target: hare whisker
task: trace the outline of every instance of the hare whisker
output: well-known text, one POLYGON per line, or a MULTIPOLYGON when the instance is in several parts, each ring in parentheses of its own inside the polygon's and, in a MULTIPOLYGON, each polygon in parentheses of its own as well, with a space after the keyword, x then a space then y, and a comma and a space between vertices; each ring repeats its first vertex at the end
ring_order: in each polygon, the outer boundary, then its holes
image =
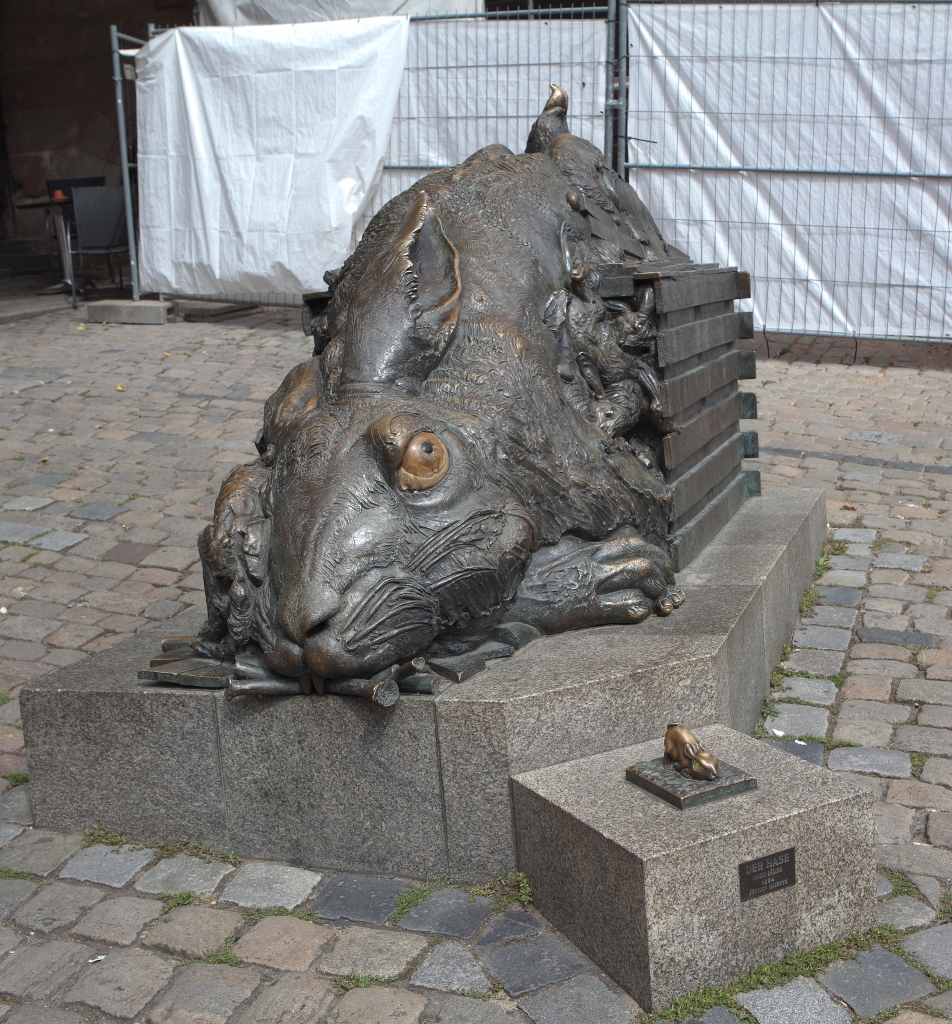
POLYGON ((410 558, 407 563, 407 569, 424 573, 430 569, 449 551, 455 548, 461 534, 465 531, 485 522, 504 518, 507 513, 496 510, 476 510, 468 515, 460 522, 442 530, 422 544, 410 558))
POLYGON ((360 640, 383 624, 395 618, 403 615, 408 611, 423 610, 432 611, 433 606, 432 602, 425 601, 415 596, 411 596, 402 606, 391 608, 371 622, 365 622, 352 635, 351 640, 360 640))
MULTIPOLYGON (((399 636, 406 633, 415 631, 419 629, 427 629, 431 628, 431 623, 420 620, 411 620, 375 638, 374 643, 380 645, 387 643, 399 636)), ((344 647, 349 651, 354 650, 358 641, 352 639, 344 642, 344 647)))
POLYGON ((362 619, 366 621, 369 616, 375 614, 383 603, 388 600, 392 600, 401 595, 404 591, 412 596, 415 590, 422 590, 422 584, 410 585, 411 581, 405 578, 395 577, 385 577, 378 582, 374 590, 367 594, 361 602, 350 611, 341 626, 342 631, 349 629, 362 619))

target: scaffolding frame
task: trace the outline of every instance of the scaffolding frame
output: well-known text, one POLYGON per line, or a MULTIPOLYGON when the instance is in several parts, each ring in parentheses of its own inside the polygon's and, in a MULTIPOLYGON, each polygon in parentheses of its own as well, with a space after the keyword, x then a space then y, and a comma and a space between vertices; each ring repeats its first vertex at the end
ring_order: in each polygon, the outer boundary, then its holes
POLYGON ((140 300, 138 265, 137 194, 133 192, 130 172, 137 169, 136 160, 131 160, 127 127, 127 110, 124 94, 124 77, 122 57, 134 57, 137 50, 146 42, 118 31, 114 24, 110 29, 110 35, 113 77, 116 101, 122 181, 124 191, 132 289, 134 302, 140 300), (122 43, 135 45, 135 49, 122 48, 122 43))
MULTIPOLYGON (((433 22, 465 19, 495 22, 516 21, 577 20, 581 18, 606 22, 607 47, 603 58, 606 81, 603 115, 604 120, 603 147, 607 162, 627 181, 626 156, 628 152, 627 79, 627 0, 606 0, 603 6, 558 6, 534 7, 530 0, 530 9, 473 12, 460 14, 410 16, 410 22, 433 22)), ((110 30, 123 186, 125 192, 133 297, 136 302, 141 298, 138 261, 138 174, 135 129, 135 100, 124 95, 127 85, 135 82, 134 60, 138 50, 148 42, 120 33, 114 25, 110 30)), ((438 168, 427 165, 402 165, 398 167, 385 164, 383 170, 418 171, 422 174, 438 168)), ((148 41, 169 30, 150 24, 148 28, 148 41)), ((297 306, 275 295, 269 299, 269 304, 297 306)), ((211 297, 179 295, 175 297, 205 299, 211 297)), ((238 298, 231 295, 217 298, 238 298)))

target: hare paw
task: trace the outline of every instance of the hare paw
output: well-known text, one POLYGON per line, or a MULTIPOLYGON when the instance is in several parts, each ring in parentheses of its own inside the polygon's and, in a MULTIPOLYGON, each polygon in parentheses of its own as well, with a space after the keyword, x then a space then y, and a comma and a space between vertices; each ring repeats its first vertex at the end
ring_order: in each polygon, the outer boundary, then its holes
POLYGON ((558 544, 535 553, 507 619, 529 623, 544 632, 551 633, 587 626, 640 622, 652 614, 668 616, 683 603, 684 595, 676 585, 672 563, 662 550, 627 530, 602 541, 590 542, 569 536, 563 537, 558 544))

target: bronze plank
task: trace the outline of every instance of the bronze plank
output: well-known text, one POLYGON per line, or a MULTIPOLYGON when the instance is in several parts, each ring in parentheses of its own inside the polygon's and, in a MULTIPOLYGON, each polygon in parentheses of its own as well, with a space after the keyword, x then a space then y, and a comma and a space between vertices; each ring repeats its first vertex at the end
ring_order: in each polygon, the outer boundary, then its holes
POLYGON ((635 281, 659 280, 660 279, 719 269, 718 264, 714 263, 701 264, 693 263, 684 263, 669 259, 666 263, 660 261, 643 264, 635 271, 634 276, 635 281))
POLYGON ((758 419, 757 396, 755 393, 745 392, 741 392, 741 419, 758 419))
POLYGON ((672 490, 673 495, 672 514, 676 520, 688 512, 710 491, 726 478, 732 475, 743 459, 744 440, 742 435, 736 434, 674 484, 672 490))
POLYGON ((196 657, 157 665, 153 662, 150 668, 138 671, 138 679, 148 682, 168 683, 191 687, 213 689, 224 689, 233 666, 210 659, 196 657))
MULTIPOLYGON (((638 267, 609 264, 600 269, 600 275, 597 291, 602 298, 627 297, 634 295, 638 286, 654 281, 656 290, 661 287, 660 282, 664 281, 679 280, 685 288, 690 280, 703 277, 712 271, 723 277, 724 272, 715 264, 706 264, 682 263, 658 260, 642 264, 638 267)), ((662 311, 669 313, 676 308, 684 308, 699 304, 705 304, 708 300, 702 297, 698 303, 687 302, 684 306, 676 307, 672 306, 662 311)), ((726 301, 734 299, 732 294, 726 301)), ((703 291, 699 293, 703 296, 707 292, 703 291)), ((722 295, 719 300, 725 301, 722 295)))
POLYGON ((690 564, 693 560, 719 532, 740 508, 749 496, 746 480, 748 474, 740 473, 731 484, 696 516, 675 533, 667 542, 668 552, 674 563, 676 571, 680 571, 690 564))
POLYGON ((713 302, 671 311, 659 315, 658 320, 659 331, 667 332, 688 324, 710 319, 723 315, 735 312, 735 303, 731 300, 718 300, 713 302))
POLYGON ((663 441, 665 469, 669 472, 674 469, 695 453, 711 438, 715 437, 733 422, 737 422, 740 418, 742 401, 740 393, 736 391, 720 403, 708 407, 684 424, 681 433, 672 433, 665 436, 663 441))
POLYGON ((674 310, 720 300, 732 300, 737 297, 736 270, 731 268, 687 275, 662 278, 656 287, 656 306, 659 313, 665 313, 674 310))
MULTIPOLYGON (((161 648, 163 652, 169 652, 181 650, 189 652, 193 650, 191 646, 192 642, 198 638, 194 636, 175 636, 164 638, 161 643, 161 648)), ((185 656, 191 656, 190 654, 185 656)))
POLYGON ((579 212, 587 217, 589 228, 593 236, 613 242, 625 252, 640 259, 644 258, 645 252, 643 245, 627 230, 617 218, 593 201, 587 200, 581 193, 576 193, 579 205, 579 212))
POLYGON ((732 312, 685 324, 674 328, 659 330, 657 342, 657 357, 659 366, 672 365, 700 352, 725 344, 738 338, 738 314, 732 312))
POLYGON ((601 298, 623 298, 633 296, 635 291, 634 275, 630 272, 615 272, 604 274, 599 277, 597 292, 601 298))
POLYGON ((693 405, 701 399, 729 383, 738 379, 741 366, 741 351, 731 351, 680 376, 661 382, 661 398, 664 417, 669 418, 693 405))

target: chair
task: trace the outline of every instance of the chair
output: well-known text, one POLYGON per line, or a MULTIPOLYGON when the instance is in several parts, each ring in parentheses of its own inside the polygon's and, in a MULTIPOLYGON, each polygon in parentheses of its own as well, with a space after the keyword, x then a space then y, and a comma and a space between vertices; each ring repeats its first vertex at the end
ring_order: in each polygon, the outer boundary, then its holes
POLYGON ((61 225, 67 223, 76 228, 72 208, 72 191, 74 187, 93 187, 105 185, 105 178, 101 176, 47 180, 48 197, 52 199, 56 191, 60 190, 67 197, 65 201, 61 201, 58 207, 59 213, 55 218, 48 207, 45 211, 45 226, 47 245, 54 285, 58 284, 53 255, 52 237, 56 238, 58 252, 60 256, 63 284, 68 284, 66 264, 67 257, 65 233, 61 225), (53 222, 53 230, 51 234, 51 218, 53 222))
MULTIPOLYGON (((122 185, 93 187, 73 187, 72 194, 75 221, 76 247, 70 242, 70 263, 74 254, 79 256, 83 292, 87 291, 83 257, 90 255, 107 255, 110 279, 114 280, 111 255, 129 252, 124 191, 122 185)), ((77 307, 75 279, 71 273, 73 309, 77 307)), ((121 258, 119 264, 119 287, 123 288, 121 258)), ((68 225, 66 234, 72 235, 68 225)))

